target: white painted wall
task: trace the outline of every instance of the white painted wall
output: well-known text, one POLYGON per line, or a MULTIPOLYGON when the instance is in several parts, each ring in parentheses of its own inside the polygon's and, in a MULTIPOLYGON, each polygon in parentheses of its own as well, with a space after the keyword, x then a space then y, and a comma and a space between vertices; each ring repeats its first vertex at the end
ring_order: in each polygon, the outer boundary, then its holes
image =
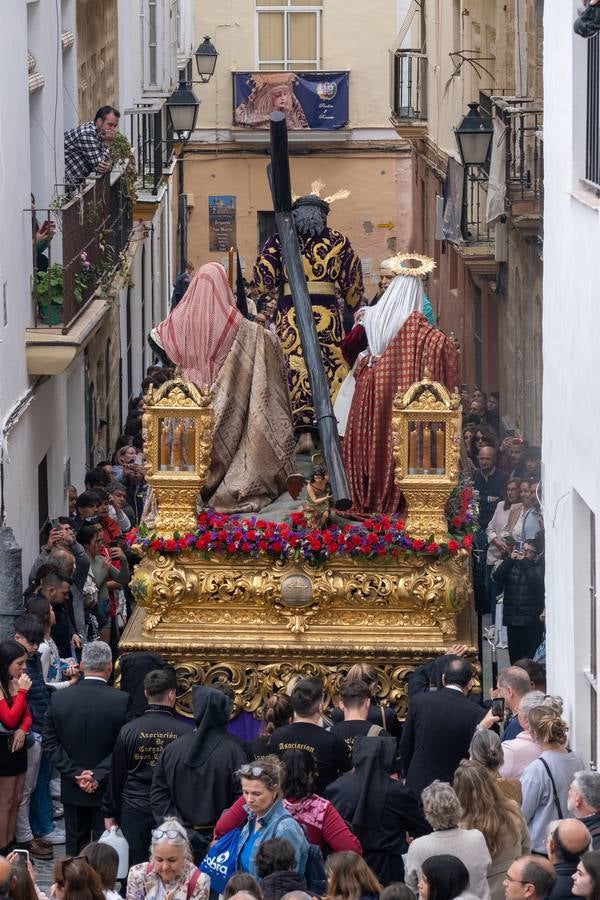
POLYGON ((576 2, 546 3, 544 27, 544 93, 546 98, 544 117, 545 195, 544 252, 544 382, 543 429, 544 511, 547 544, 546 589, 549 689, 565 697, 567 715, 573 725, 573 746, 589 760, 590 716, 590 687, 584 671, 589 668, 590 622, 589 511, 596 514, 597 543, 600 549, 600 472, 596 449, 598 430, 598 360, 600 353, 598 322, 598 299, 600 295, 600 270, 596 263, 600 238, 600 202, 580 186, 585 148, 585 41, 572 33, 576 2))
MULTIPOLYGON (((48 464, 49 508, 50 517, 66 513, 65 466, 70 459, 71 481, 82 490, 85 471, 85 390, 83 355, 79 355, 63 375, 35 380, 26 373, 25 330, 33 325, 33 306, 31 298, 32 260, 30 194, 33 190, 39 208, 47 207, 63 179, 63 131, 78 124, 76 105, 77 92, 76 47, 63 53, 60 41, 61 31, 75 31, 75 0, 58 0, 58 5, 40 0, 13 0, 0 4, 0 32, 10 36, 0 56, 0 83, 11 87, 0 92, 0 369, 0 433, 4 445, 5 516, 23 550, 23 575, 27 574, 38 549, 38 464, 47 455, 48 464), (37 69, 46 79, 43 89, 29 96, 27 74, 27 49, 36 57, 37 69), (22 416, 8 432, 6 426, 11 412, 22 403, 22 416)), ((141 250, 145 246, 148 267, 152 247, 154 254, 154 286, 148 270, 146 285, 146 326, 157 323, 157 313, 167 308, 170 290, 171 241, 163 229, 170 226, 171 193, 167 191, 144 238, 141 223, 135 230, 131 297, 134 355, 134 390, 138 389, 149 354, 143 359, 141 250)), ((119 107, 129 107, 142 96, 141 27, 142 0, 119 0, 119 107)), ((193 0, 181 0, 186 15, 186 42, 190 42, 194 5, 193 0)), ((125 335, 124 307, 127 287, 119 293, 121 335, 125 335)), ((61 260, 60 232, 52 244, 53 261, 61 260)))

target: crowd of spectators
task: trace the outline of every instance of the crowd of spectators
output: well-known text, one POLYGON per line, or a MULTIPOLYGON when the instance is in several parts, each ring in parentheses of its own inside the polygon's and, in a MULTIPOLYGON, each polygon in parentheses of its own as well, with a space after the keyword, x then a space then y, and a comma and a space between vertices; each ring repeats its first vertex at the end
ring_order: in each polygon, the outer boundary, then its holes
POLYGON ((541 898, 595 897, 600 855, 600 774, 590 770, 571 748, 559 698, 545 695, 543 666, 527 658, 501 671, 489 699, 475 693, 476 673, 461 647, 419 668, 410 679, 408 713, 402 726, 393 707, 381 705, 377 671, 364 663, 352 666, 340 688, 338 703, 331 707, 319 677, 299 677, 264 702, 260 735, 243 741, 231 726, 235 694, 227 683, 197 685, 192 688, 193 723, 176 713, 177 682, 174 670, 155 654, 129 654, 123 658, 121 689, 111 686, 114 654, 106 641, 83 637, 80 657, 75 645, 64 666, 65 678, 51 681, 45 665, 52 658, 53 600, 38 593, 36 603, 16 621, 15 639, 0 644, 0 721, 6 734, 0 734, 0 839, 4 841, 0 869, 6 895, 16 900, 41 898, 32 859, 44 857, 44 816, 63 816, 67 857, 56 858, 52 894, 60 900, 146 900, 209 900, 210 894, 267 900, 325 897, 337 900, 408 900, 412 897, 491 900, 541 898), (110 838, 120 828, 129 847, 125 868, 110 838), (51 780, 55 771, 60 777, 61 810, 52 805, 51 780), (33 837, 18 830, 27 820, 33 837), (505 717, 491 701, 503 701, 505 717))
POLYGON ((470 396, 464 384, 461 396, 464 417, 461 462, 463 471, 472 481, 478 502, 479 514, 474 546, 474 589, 478 620, 480 649, 482 644, 482 616, 491 612, 492 629, 488 636, 498 646, 507 647, 511 663, 523 657, 544 660, 544 526, 541 508, 541 450, 513 431, 507 433, 501 425, 498 394, 487 395, 477 387, 470 396))

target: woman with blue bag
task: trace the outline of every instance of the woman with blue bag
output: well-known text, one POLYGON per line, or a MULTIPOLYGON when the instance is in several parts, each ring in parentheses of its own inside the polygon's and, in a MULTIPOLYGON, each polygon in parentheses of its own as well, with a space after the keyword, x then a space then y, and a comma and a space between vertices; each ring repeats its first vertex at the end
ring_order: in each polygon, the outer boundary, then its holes
POLYGON ((284 768, 276 756, 267 756, 256 759, 253 763, 241 765, 237 773, 240 778, 248 820, 241 830, 237 828, 226 834, 212 846, 200 868, 210 875, 213 889, 219 890, 220 877, 227 879, 234 871, 233 862, 235 858, 235 871, 245 871, 257 877, 256 856, 260 843, 272 837, 284 838, 293 846, 295 855, 295 871, 304 874, 308 852, 308 843, 302 829, 285 808, 280 794, 284 768))

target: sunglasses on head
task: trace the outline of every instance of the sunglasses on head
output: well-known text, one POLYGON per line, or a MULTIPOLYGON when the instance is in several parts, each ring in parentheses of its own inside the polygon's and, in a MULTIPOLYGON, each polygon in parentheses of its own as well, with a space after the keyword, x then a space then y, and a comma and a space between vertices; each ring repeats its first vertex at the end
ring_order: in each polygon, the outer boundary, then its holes
POLYGON ((165 838, 169 840, 174 840, 178 838, 182 838, 183 834, 180 830, 176 829, 161 829, 157 828, 152 831, 152 839, 158 841, 165 838))
POLYGON ((239 771, 241 775, 247 776, 251 776, 257 778, 264 774, 264 769, 259 766, 253 766, 249 764, 245 764, 240 766, 239 771))

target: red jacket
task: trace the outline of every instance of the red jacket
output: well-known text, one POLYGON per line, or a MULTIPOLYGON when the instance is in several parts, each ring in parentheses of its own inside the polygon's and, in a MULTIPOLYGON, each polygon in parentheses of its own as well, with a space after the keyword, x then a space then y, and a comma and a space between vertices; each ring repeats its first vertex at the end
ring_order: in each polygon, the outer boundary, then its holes
POLYGON ((5 698, 0 699, 0 721, 5 728, 14 730, 19 729, 26 733, 30 730, 32 723, 32 718, 27 703, 27 691, 20 689, 13 699, 11 707, 5 698))
MULTIPOLYGON (((328 847, 334 852, 349 850, 362 855, 362 847, 359 840, 350 830, 343 819, 331 803, 318 795, 312 794, 302 800, 283 799, 287 810, 304 829, 309 842, 321 847, 328 847)), ((215 826, 214 835, 216 840, 235 828, 242 827, 246 822, 248 817, 244 807, 244 798, 240 797, 231 807, 222 813, 215 826)))

